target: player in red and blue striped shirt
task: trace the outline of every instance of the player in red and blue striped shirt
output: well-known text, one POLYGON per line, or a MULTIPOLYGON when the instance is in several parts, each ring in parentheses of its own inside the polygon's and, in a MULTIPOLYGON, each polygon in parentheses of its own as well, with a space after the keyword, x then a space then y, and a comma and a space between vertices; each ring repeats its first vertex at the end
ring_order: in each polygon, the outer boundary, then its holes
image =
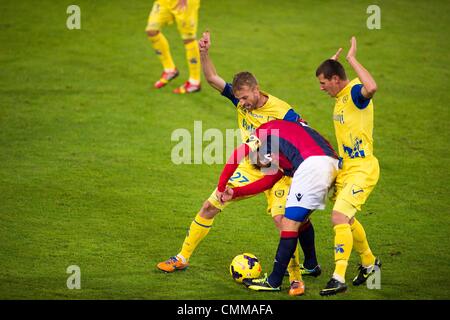
POLYGON ((261 279, 248 279, 243 282, 251 289, 261 291, 279 291, 285 271, 298 241, 298 231, 302 224, 315 209, 324 210, 327 194, 336 177, 339 165, 339 159, 336 153, 327 140, 316 131, 305 123, 301 122, 296 123, 282 120, 273 120, 260 126, 246 143, 237 148, 229 159, 220 177, 217 189, 217 197, 223 201, 227 201, 233 198, 254 194, 271 187, 281 176, 286 175, 293 177, 292 182, 286 204, 285 215, 282 222, 280 240, 275 259, 273 270, 269 277, 265 277, 261 279), (228 181, 239 164, 248 155, 254 164, 262 168, 267 173, 262 179, 243 187, 230 189, 226 187, 228 181))

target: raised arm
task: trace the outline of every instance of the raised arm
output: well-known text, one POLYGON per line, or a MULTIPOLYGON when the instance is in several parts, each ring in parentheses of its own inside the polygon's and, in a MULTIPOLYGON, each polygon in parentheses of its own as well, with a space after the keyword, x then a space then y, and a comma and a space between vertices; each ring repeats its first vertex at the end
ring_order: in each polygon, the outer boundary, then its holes
POLYGON ((217 73, 215 67, 210 58, 208 52, 209 48, 211 44, 209 30, 203 33, 202 37, 199 41, 199 48, 202 68, 204 75, 206 79, 210 85, 221 93, 222 93, 225 87, 226 83, 217 73))
POLYGON ((372 98, 377 90, 377 85, 375 81, 369 72, 357 61, 356 56, 357 47, 356 38, 352 36, 351 42, 351 46, 347 55, 346 58, 348 62, 356 72, 363 85, 362 90, 361 88, 361 93, 364 97, 368 99, 372 98))

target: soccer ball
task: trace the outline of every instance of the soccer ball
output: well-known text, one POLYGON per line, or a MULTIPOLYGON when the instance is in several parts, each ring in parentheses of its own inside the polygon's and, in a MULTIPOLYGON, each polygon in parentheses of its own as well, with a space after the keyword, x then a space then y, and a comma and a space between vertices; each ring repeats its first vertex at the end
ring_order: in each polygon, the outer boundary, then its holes
POLYGON ((242 253, 244 254, 237 255, 232 261, 230 265, 230 273, 232 277, 236 282, 241 283, 245 279, 252 279, 257 278, 260 276, 262 268, 257 257, 250 253, 242 253))

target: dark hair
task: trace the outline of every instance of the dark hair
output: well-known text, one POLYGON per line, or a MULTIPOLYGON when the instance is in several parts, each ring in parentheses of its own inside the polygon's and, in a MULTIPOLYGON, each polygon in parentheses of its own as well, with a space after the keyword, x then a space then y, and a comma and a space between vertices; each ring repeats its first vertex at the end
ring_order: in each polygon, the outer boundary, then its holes
POLYGON ((329 60, 326 60, 317 68, 316 73, 316 77, 320 76, 322 73, 326 79, 331 80, 332 76, 337 75, 340 79, 344 80, 348 79, 347 78, 344 68, 341 63, 337 61, 332 59, 327 59, 329 60))
POLYGON ((244 71, 236 74, 233 79, 232 86, 233 90, 238 90, 242 88, 243 86, 247 86, 251 88, 255 87, 258 83, 257 80, 253 74, 249 72, 244 71))

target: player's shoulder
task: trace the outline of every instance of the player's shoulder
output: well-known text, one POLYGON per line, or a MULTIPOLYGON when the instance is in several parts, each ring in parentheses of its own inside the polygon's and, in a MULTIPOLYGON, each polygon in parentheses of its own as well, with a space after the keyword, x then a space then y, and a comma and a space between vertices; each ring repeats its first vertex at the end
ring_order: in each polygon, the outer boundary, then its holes
POLYGON ((268 98, 266 102, 262 107, 258 109, 258 113, 276 118, 277 119, 283 119, 288 112, 288 111, 293 108, 286 102, 270 94, 263 92, 261 93, 265 94, 268 98))

